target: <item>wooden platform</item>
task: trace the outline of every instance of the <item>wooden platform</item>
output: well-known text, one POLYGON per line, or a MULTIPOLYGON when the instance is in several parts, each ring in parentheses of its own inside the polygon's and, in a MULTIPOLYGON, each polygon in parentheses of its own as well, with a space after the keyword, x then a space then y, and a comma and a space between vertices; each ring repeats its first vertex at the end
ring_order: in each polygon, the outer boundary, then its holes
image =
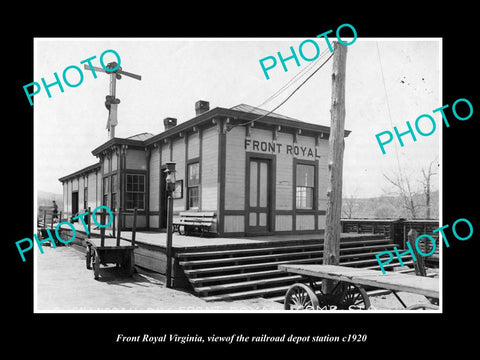
MULTIPOLYGON (((254 297, 266 297, 282 302, 286 291, 290 285, 298 281, 301 275, 291 276, 278 269, 278 265, 287 264, 322 264, 324 234, 279 235, 233 238, 210 238, 173 234, 173 258, 172 271, 173 287, 188 290, 208 301, 244 299, 254 297)), ((394 244, 382 234, 373 234, 341 233, 340 265, 373 269, 379 269, 375 254, 387 250, 393 251, 394 244)), ((135 263, 141 271, 148 271, 161 281, 165 280, 167 266, 166 247, 166 233, 151 231, 137 231, 135 241, 136 247, 134 251, 135 263)), ((75 243, 85 247, 87 241, 99 241, 99 229, 92 229, 91 239, 88 239, 81 224, 74 224, 77 230, 75 243)), ((125 230, 121 235, 121 246, 128 246, 131 242, 131 232, 125 230)), ((390 270, 399 266, 398 262, 394 261, 384 267, 390 270)), ((71 238, 71 227, 65 226, 65 239, 71 238)), ((409 256, 405 256, 403 259, 405 266, 414 264, 409 256)), ((111 237, 106 239, 105 245, 115 244, 116 239, 111 237)), ((106 236, 112 235, 112 230, 106 229, 106 236)), ((401 271, 414 271, 404 266, 401 271)))
MULTIPOLYGON (((282 234, 242 237, 211 237, 213 238, 204 237, 180 235, 174 232, 173 236, 172 247, 176 250, 183 251, 197 251, 218 249, 247 248, 252 246, 274 244, 296 244, 300 245, 304 242, 309 242, 315 239, 322 242, 324 238, 324 234, 308 234, 280 235, 282 234)), ((135 241, 138 244, 148 245, 165 249, 166 247, 166 233, 155 231, 137 231, 135 241)), ((345 233, 341 233, 342 240, 352 240, 365 238, 367 234, 345 233)), ((81 234, 82 238, 87 236, 81 223, 72 223, 75 227, 77 234, 81 234)), ((120 239, 131 242, 131 231, 122 231, 120 239)), ((100 236, 100 229, 91 228, 92 239, 100 236)), ((71 227, 63 224, 61 228, 67 231, 71 231, 71 227)), ((112 229, 106 229, 106 236, 111 235, 112 229)), ((381 235, 376 236, 381 238, 381 235)))

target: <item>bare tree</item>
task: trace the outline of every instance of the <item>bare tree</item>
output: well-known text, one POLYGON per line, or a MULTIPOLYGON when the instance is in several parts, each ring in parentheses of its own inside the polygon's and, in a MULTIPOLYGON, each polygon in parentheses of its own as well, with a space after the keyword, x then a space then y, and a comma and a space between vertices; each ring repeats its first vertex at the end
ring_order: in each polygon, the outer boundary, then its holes
POLYGON ((353 194, 348 197, 343 199, 342 210, 343 216, 346 218, 350 219, 353 217, 354 209, 356 205, 356 199, 353 194))
POLYGON ((400 197, 402 201, 403 208, 405 209, 412 219, 417 219, 417 209, 419 206, 415 201, 414 197, 415 193, 412 188, 409 177, 405 176, 401 171, 390 176, 383 174, 386 180, 396 188, 400 197))
POLYGON ((431 177, 438 174, 434 172, 433 171, 432 166, 436 163, 437 159, 436 157, 432 162, 430 162, 427 172, 423 167, 422 170, 423 179, 420 181, 423 187, 424 194, 425 196, 426 218, 430 220, 431 214, 431 206, 430 202, 431 198, 431 177))

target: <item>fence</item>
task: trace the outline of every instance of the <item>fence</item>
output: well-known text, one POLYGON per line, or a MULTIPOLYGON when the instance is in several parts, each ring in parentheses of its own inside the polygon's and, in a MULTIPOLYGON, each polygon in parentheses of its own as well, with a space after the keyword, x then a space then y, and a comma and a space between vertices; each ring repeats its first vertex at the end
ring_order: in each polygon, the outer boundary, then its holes
MULTIPOLYGON (((428 234, 435 239, 437 251, 438 251, 438 233, 432 233, 432 230, 439 228, 439 220, 433 220, 424 219, 418 220, 408 220, 401 218, 399 219, 341 219, 342 232, 350 233, 354 232, 359 233, 364 233, 383 234, 393 242, 404 249, 406 248, 406 243, 408 240, 408 232, 412 229, 417 231, 419 235, 424 234, 428 234)), ((420 246, 424 246, 421 251, 427 253, 431 250, 432 245, 430 241, 426 241, 420 246)))

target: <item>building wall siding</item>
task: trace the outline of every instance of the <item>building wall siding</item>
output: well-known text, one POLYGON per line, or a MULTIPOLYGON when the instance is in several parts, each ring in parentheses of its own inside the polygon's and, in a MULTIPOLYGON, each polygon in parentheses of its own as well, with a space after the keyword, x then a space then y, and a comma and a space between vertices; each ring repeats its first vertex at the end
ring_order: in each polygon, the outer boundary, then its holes
POLYGON ((226 215, 224 218, 224 231, 225 233, 234 232, 244 232, 244 216, 242 215, 226 215))
MULTIPOLYGON (((292 210, 293 184, 293 160, 292 155, 283 152, 277 155, 277 162, 276 185, 276 210, 292 210)), ((277 136, 278 143, 285 144, 293 144, 293 135, 288 133, 283 133, 279 132, 277 136)), ((292 226, 290 216, 290 231, 292 226)))
MULTIPOLYGON (((152 149, 150 158, 149 169, 150 169, 149 174, 149 205, 150 211, 159 211, 159 195, 160 169, 159 165, 160 157, 160 152, 158 147, 152 149)), ((155 226, 149 225, 152 227, 158 227, 158 224, 155 226)))
POLYGON ((236 127, 227 132, 226 137, 226 153, 225 202, 225 210, 245 210, 245 160, 246 156, 244 148, 245 130, 243 127, 236 127))
POLYGON ((137 170, 146 170, 147 168, 145 152, 144 150, 130 149, 127 150, 126 163, 126 169, 137 170))
POLYGON ((83 208, 84 210, 84 177, 82 176, 81 175, 78 179, 78 204, 79 210, 81 213, 83 208))
POLYGON ((117 170, 118 158, 116 153, 114 152, 112 152, 111 161, 111 171, 115 171, 117 170))
POLYGON ((315 228, 315 219, 314 215, 297 215, 296 218, 296 230, 300 231, 305 230, 314 230, 315 228))
POLYGON ((199 144, 200 146, 199 137, 199 133, 197 132, 188 136, 188 155, 187 153, 188 159, 192 159, 198 157, 199 155, 199 144))
POLYGON ((101 172, 99 172, 97 178, 97 185, 96 189, 97 195, 97 206, 101 205, 102 203, 103 196, 102 189, 102 184, 103 178, 101 172))
MULTIPOLYGON (((185 155, 186 149, 185 138, 179 138, 174 140, 172 146, 172 160, 176 165, 176 180, 183 180, 185 186, 185 155)), ((183 198, 173 200, 173 211, 185 211, 185 202, 186 196, 181 197, 183 198)))
MULTIPOLYGON (((318 148, 318 152, 320 156, 318 170, 319 181, 318 190, 318 210, 326 211, 327 203, 328 176, 328 157, 329 145, 327 140, 320 139, 318 148)), ((324 229, 326 226, 320 227, 320 221, 319 224, 319 229, 324 229)))
POLYGON ((275 230, 278 231, 292 231, 292 215, 276 215, 275 220, 275 230))
POLYGON ((152 228, 159 228, 159 219, 158 215, 152 215, 150 216, 149 217, 149 227, 152 228))
POLYGON ((69 210, 68 199, 68 185, 69 181, 65 181, 64 183, 63 181, 63 210, 65 215, 67 214, 69 210))
POLYGON ((161 149, 161 155, 162 153, 161 160, 161 164, 164 165, 168 162, 170 161, 170 144, 171 143, 167 142, 168 143, 162 142, 161 149))
POLYGON ((92 210, 97 206, 96 189, 96 172, 92 172, 88 174, 88 205, 91 209, 92 210))
POLYGON ((218 180, 218 136, 217 127, 211 127, 203 130, 202 139, 202 154, 201 177, 201 206, 202 210, 217 210, 217 204, 218 188, 217 184, 218 180))

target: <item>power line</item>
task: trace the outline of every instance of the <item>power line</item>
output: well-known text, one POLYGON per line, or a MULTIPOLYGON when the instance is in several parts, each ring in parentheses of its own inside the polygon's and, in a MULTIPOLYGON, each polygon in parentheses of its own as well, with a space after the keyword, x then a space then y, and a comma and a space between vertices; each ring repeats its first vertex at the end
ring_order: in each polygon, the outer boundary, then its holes
MULTIPOLYGON (((378 41, 376 41, 377 54, 378 56, 382 78, 383 85, 386 99, 388 116, 392 127, 393 129, 393 124, 390 107, 389 103, 389 99, 386 87, 384 74, 383 72, 383 68, 381 60, 379 48, 378 41)), ((400 163, 398 151, 397 146, 395 140, 394 142, 394 147, 396 156, 397 164, 399 171, 400 180, 403 184, 403 175, 400 163)))
POLYGON ((278 96, 289 87, 299 80, 313 67, 323 58, 329 53, 324 52, 323 54, 318 57, 318 59, 313 62, 310 62, 307 66, 294 76, 285 84, 278 90, 257 107, 259 108, 261 107, 268 102, 272 100, 278 96))
POLYGON ((259 117, 244 123, 233 125, 226 130, 229 131, 235 127, 238 126, 244 126, 256 121, 260 120, 262 118, 267 116, 273 112, 281 106, 291 98, 305 83, 323 67, 333 55, 333 53, 331 53, 329 57, 311 74, 294 90, 291 94, 278 105, 276 107, 265 114, 260 116, 259 117))

